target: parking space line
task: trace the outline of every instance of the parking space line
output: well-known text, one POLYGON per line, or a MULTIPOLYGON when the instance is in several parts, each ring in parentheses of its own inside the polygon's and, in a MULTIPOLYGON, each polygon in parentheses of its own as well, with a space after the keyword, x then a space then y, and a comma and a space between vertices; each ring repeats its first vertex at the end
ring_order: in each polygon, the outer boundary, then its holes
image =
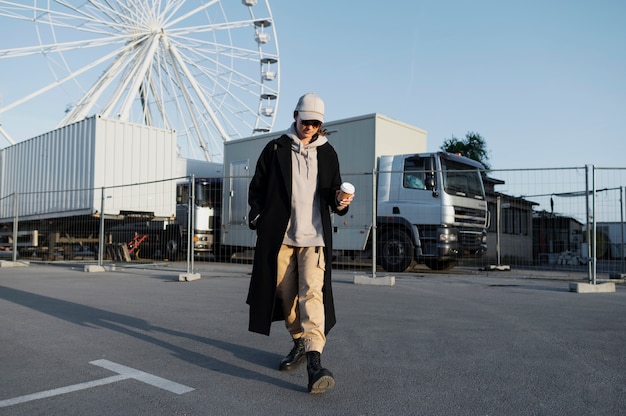
POLYGON ((0 400, 0 408, 51 397, 91 388, 129 379, 133 379, 179 395, 189 392, 195 389, 142 371, 141 371, 106 360, 96 360, 89 363, 117 373, 117 375, 97 380, 54 389, 3 400, 0 400))
POLYGON ((148 373, 115 363, 107 360, 102 359, 90 362, 90 364, 98 366, 139 381, 152 385, 161 389, 169 391, 176 394, 183 394, 194 390, 195 389, 154 375, 148 373))
POLYGON ((98 380, 77 384, 70 386, 64 387, 17 397, 0 401, 0 407, 6 407, 18 404, 41 399, 69 393, 90 388, 108 384, 127 379, 129 378, 124 375, 117 375, 98 380))

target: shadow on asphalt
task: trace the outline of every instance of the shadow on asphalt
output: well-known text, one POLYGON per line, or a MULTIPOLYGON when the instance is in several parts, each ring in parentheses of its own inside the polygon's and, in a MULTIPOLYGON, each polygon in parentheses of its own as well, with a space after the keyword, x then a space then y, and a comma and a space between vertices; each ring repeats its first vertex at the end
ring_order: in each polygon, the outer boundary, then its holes
POLYGON ((154 332, 180 338, 184 338, 226 351, 240 359, 258 365, 274 368, 281 357, 276 354, 243 345, 183 332, 176 330, 152 325, 145 320, 76 303, 6 287, 0 285, 0 299, 17 304, 74 324, 94 328, 102 328, 120 333, 160 347, 170 351, 175 356, 182 360, 206 369, 236 377, 255 380, 297 391, 304 387, 279 378, 273 377, 172 344, 149 334, 154 332))

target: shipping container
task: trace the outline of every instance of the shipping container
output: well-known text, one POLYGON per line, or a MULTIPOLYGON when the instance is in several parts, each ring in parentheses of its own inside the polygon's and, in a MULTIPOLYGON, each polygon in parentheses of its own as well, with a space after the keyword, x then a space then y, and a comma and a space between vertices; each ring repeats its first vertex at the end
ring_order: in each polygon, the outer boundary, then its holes
POLYGON ((161 129, 109 119, 97 115, 0 150, 0 222, 9 221, 14 215, 16 205, 20 221, 65 217, 99 215, 103 205, 105 216, 122 216, 134 213, 139 213, 159 218, 172 218, 176 213, 175 183, 172 179, 178 174, 176 136, 174 131, 161 129))

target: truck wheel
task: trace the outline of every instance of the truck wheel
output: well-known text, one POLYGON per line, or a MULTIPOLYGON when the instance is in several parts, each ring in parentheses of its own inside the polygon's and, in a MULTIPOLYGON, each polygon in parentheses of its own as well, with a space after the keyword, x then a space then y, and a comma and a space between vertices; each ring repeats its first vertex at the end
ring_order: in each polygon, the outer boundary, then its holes
POLYGON ((413 253, 414 251, 412 242, 405 232, 401 231, 391 231, 383 235, 378 247, 378 256, 381 265, 385 271, 392 272, 405 272, 413 262, 413 253))
POLYGON ((456 260, 446 260, 430 259, 426 259, 425 262, 424 262, 426 266, 432 270, 436 270, 441 271, 448 270, 455 267, 457 263, 456 260))

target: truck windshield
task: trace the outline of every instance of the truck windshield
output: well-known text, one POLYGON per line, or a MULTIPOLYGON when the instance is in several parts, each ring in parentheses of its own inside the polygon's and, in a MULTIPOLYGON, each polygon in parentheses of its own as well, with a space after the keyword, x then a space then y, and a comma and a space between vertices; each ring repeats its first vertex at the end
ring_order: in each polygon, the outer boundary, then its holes
MULTIPOLYGON (((195 194, 195 205, 201 207, 219 208, 221 205, 221 179, 216 179, 213 178, 209 179, 200 179, 196 180, 196 185, 194 190, 195 194)), ((189 184, 185 182, 177 184, 177 204, 187 204, 190 196, 189 184)))
POLYGON ((442 167, 444 189, 447 194, 462 196, 478 199, 484 199, 484 190, 481 177, 479 170, 474 167, 448 159, 441 159, 442 167))

